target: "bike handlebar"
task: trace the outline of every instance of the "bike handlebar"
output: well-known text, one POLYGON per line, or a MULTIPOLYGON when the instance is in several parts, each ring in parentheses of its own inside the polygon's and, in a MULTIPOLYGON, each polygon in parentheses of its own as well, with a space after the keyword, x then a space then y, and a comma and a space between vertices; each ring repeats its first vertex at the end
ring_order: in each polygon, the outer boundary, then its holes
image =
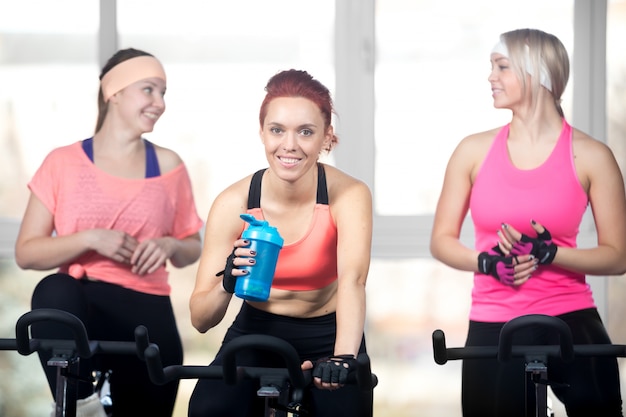
POLYGON ((291 344, 282 339, 266 335, 256 334, 251 334, 238 337, 232 340, 224 347, 223 354, 223 374, 225 382, 232 385, 236 383, 238 379, 237 375, 236 356, 237 352, 251 348, 264 350, 280 354, 283 358, 288 375, 294 387, 299 388, 305 388, 305 382, 304 376, 301 370, 300 360, 297 352, 291 344))
POLYGON ((81 320, 71 313, 55 309, 36 309, 23 314, 16 323, 16 339, 0 339, 0 350, 16 350, 21 354, 27 356, 39 350, 52 350, 57 349, 70 350, 82 358, 91 358, 95 353, 118 354, 130 354, 135 353, 140 359, 144 360, 144 352, 149 343, 147 329, 143 326, 138 326, 135 330, 135 342, 109 341, 90 341, 85 327, 81 320), (32 324, 44 321, 51 321, 63 324, 73 332, 73 339, 37 339, 29 337, 29 329, 32 324))
POLYGON ((474 346, 459 348, 446 348, 444 331, 437 329, 432 333, 434 358, 435 362, 440 365, 446 364, 448 360, 486 358, 497 358, 501 361, 506 361, 513 357, 524 357, 542 355, 553 357, 559 357, 568 362, 572 361, 576 355, 581 356, 603 356, 626 357, 626 345, 601 344, 583 345, 573 345, 571 331, 565 322, 556 317, 543 315, 526 315, 511 320, 504 325, 501 331, 498 346, 474 346), (512 339, 514 333, 523 328, 536 325, 555 329, 559 333, 560 345, 521 345, 513 346, 512 339))
MULTIPOLYGON (((223 366, 194 366, 180 365, 162 366, 158 345, 149 342, 148 329, 144 326, 138 326, 135 330, 135 342, 107 341, 89 341, 85 325, 74 315, 65 311, 54 309, 36 309, 23 314, 16 322, 16 339, 0 339, 0 350, 16 350, 23 355, 28 355, 41 350, 59 350, 69 351, 82 358, 91 358, 95 353, 118 354, 135 354, 146 362, 150 379, 155 383, 161 385, 176 379, 194 379, 199 378, 222 379, 229 384, 234 384, 243 378, 273 377, 290 380, 295 392, 301 391, 312 382, 311 371, 303 372, 298 354, 293 346, 282 339, 266 335, 247 335, 238 337, 227 344, 223 350, 223 366), (251 348, 272 351, 283 357, 285 364, 285 368, 246 367, 236 365, 236 353, 241 350, 251 348), (74 339, 37 339, 29 337, 29 329, 32 324, 44 321, 53 321, 67 326, 73 333, 74 339)), ((357 358, 356 371, 349 376, 349 382, 355 382, 362 390, 371 390, 378 384, 377 376, 371 373, 370 361, 368 354, 360 354, 357 358)))
MULTIPOLYGON (((228 384, 232 385, 243 379, 257 379, 263 377, 280 377, 289 379, 295 389, 302 390, 310 384, 312 379, 310 371, 302 371, 299 356, 291 344, 282 339, 268 335, 252 334, 238 337, 225 345, 223 352, 223 364, 210 366, 172 365, 163 367, 158 346, 151 343, 146 349, 144 355, 150 379, 157 385, 162 385, 177 379, 222 379, 228 384), (261 349, 281 354, 285 362, 285 368, 275 368, 244 366, 237 366, 236 361, 236 352, 246 349, 261 349)), ((370 361, 368 354, 360 354, 357 358, 357 364, 356 371, 350 376, 349 381, 354 382, 363 390, 371 390, 379 383, 376 375, 371 373, 370 361)))
POLYGON ((29 334, 29 327, 36 322, 47 321, 54 321, 63 324, 72 330, 77 352, 80 357, 88 358, 93 355, 92 348, 88 342, 87 333, 83 323, 75 316, 64 311, 52 309, 35 309, 21 316, 16 323, 16 339, 18 352, 23 355, 29 355, 35 351, 39 346, 36 340, 31 340, 29 334))
POLYGON ((517 317, 504 324, 500 333, 498 356, 499 361, 506 361, 510 359, 512 354, 512 337, 515 332, 524 328, 535 326, 550 328, 557 331, 559 335, 560 347, 560 356, 566 362, 570 362, 574 359, 573 340, 570 328, 564 321, 556 317, 545 315, 534 314, 517 317))

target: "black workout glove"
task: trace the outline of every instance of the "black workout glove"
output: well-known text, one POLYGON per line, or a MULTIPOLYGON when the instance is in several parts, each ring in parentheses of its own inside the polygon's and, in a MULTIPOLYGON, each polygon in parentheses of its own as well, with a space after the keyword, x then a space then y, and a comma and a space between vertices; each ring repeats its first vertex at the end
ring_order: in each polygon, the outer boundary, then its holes
POLYGON ((555 257, 558 248, 552 241, 550 232, 546 229, 535 238, 530 237, 524 234, 522 234, 520 241, 516 242, 511 249, 511 254, 516 256, 531 254, 538 260, 539 264, 543 264, 546 265, 551 264, 555 257))
POLYGON ((225 269, 217 273, 216 276, 220 276, 223 275, 223 286, 225 290, 229 293, 233 294, 235 290, 235 286, 237 277, 232 274, 232 270, 236 268, 234 265, 235 252, 236 248, 234 248, 230 255, 227 258, 226 262, 225 269))
POLYGON ((514 286, 514 258, 501 255, 501 250, 493 248, 490 252, 483 252, 478 255, 478 268, 479 272, 486 275, 490 275, 504 284, 510 286, 514 286))
POLYGON ((315 378, 320 378, 322 383, 337 383, 343 386, 347 381, 348 375, 356 366, 356 360, 353 355, 336 355, 331 357, 319 359, 316 363, 312 375, 315 378))

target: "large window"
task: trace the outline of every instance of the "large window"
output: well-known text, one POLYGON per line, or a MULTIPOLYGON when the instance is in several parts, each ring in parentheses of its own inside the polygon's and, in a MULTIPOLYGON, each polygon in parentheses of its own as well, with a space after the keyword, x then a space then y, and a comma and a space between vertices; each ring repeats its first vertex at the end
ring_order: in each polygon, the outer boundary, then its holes
MULTIPOLYGON (((622 52, 624 39, 626 39, 626 0, 615 0, 609 2, 607 28, 607 113, 608 123, 607 130, 608 144, 615 153, 623 173, 626 174, 626 125, 624 117, 626 109, 626 57, 622 52)), ((623 300, 626 293, 626 277, 610 277, 608 288, 608 322, 609 332, 613 339, 614 343, 626 344, 626 330, 623 325, 623 318, 626 314, 626 306, 623 300)), ((626 362, 622 358, 622 374, 626 375, 624 368, 626 362)))
MULTIPOLYGON (((460 415, 460 363, 451 362, 443 366, 436 365, 432 358, 432 331, 443 328, 449 346, 462 346, 465 340, 473 274, 455 271, 431 259, 427 251, 430 227, 448 159, 463 136, 496 127, 510 121, 510 112, 493 109, 490 86, 487 80, 490 70, 489 55, 501 32, 526 27, 538 28, 557 35, 573 57, 573 2, 547 2, 539 0, 511 4, 504 8, 499 0, 463 2, 385 0, 376 3, 375 19, 376 37, 374 161, 375 210, 380 224, 401 218, 404 224, 390 240, 403 234, 413 242, 413 259, 404 251, 405 259, 394 259, 394 254, 383 251, 387 259, 373 258, 369 285, 373 295, 368 302, 370 333, 379 336, 369 342, 383 380, 394 379, 394 385, 381 384, 378 400, 384 410, 395 410, 395 415, 411 416, 410 407, 432 410, 432 415, 460 415)), ((565 111, 569 113, 571 98, 571 83, 563 102, 565 111)))
MULTIPOLYGON (((376 33, 375 110, 375 168, 376 210, 380 216, 415 215, 430 214, 434 212, 447 161, 457 143, 466 135, 492 128, 505 123, 511 113, 493 109, 490 88, 487 78, 490 70, 489 55, 501 32, 532 26, 554 34, 563 41, 569 53, 573 55, 573 1, 549 2, 538 0, 510 4, 505 7, 497 0, 455 2, 432 0, 413 1, 399 0, 377 1, 375 20, 376 33)), ((569 96, 565 96, 564 106, 569 107, 569 96)))
MULTIPOLYGON (((11 337, 15 320, 29 308, 30 294, 43 273, 19 271, 10 257, 13 233, 29 196, 25 185, 50 149, 91 136, 95 124, 99 66, 117 48, 135 47, 152 53, 162 60, 168 75, 167 110, 149 139, 178 151, 189 168, 201 218, 206 216, 214 196, 230 183, 266 165, 258 133, 258 112, 268 78, 282 69, 304 68, 330 88, 338 104, 337 132, 341 141, 327 161, 366 181, 374 189, 376 218, 373 256, 369 278, 367 336, 373 367, 381 381, 375 392, 376 417, 460 415, 460 361, 438 366, 432 359, 431 333, 437 328, 445 330, 449 346, 460 346, 464 343, 471 290, 471 274, 457 272, 432 260, 428 251, 430 226, 446 163, 454 147, 465 135, 507 122, 509 113, 493 109, 488 82, 489 53, 501 32, 522 27, 536 27, 555 34, 563 41, 571 57, 589 47, 577 48, 575 33, 586 33, 587 23, 576 23, 574 6, 600 4, 595 0, 542 1, 538 0, 511 1, 503 8, 501 0, 338 0, 246 0, 234 2, 211 0, 122 0, 16 0, 0 3, 0 141, 4 150, 0 160, 0 229, 13 231, 0 236, 0 318, 0 337, 11 337), (103 32, 117 34, 112 51, 98 50, 103 32), (99 7, 116 17, 99 32, 99 7)), ((46 415, 50 410, 49 394, 36 356, 22 357, 13 352, 0 352, 0 410, 8 415, 46 415)), ((624 169, 626 162, 623 117, 626 62, 620 48, 625 35, 626 0, 608 0, 607 81, 608 142, 624 169)), ((188 364, 207 364, 212 358, 238 305, 234 303, 221 326, 201 336, 191 327, 187 303, 195 275, 195 264, 182 270, 172 270, 173 297, 188 364)), ((626 343, 618 318, 624 315, 622 299, 626 289, 622 278, 611 279, 608 325, 615 342, 626 343)), ((589 81, 573 73, 564 98, 566 117, 574 119, 574 85, 589 81)), ((182 381, 175 417, 184 416, 193 381, 182 381)))
POLYGON ((206 216, 211 202, 217 193, 233 182, 267 165, 259 136, 258 110, 265 93, 264 87, 270 77, 279 71, 292 68, 306 70, 333 91, 335 79, 333 61, 334 0, 295 2, 287 0, 258 1, 250 0, 234 2, 185 0, 179 3, 163 0, 150 2, 150 18, 146 18, 145 0, 126 0, 117 2, 119 47, 135 47, 149 51, 162 60, 168 73, 167 111, 151 136, 154 140, 178 151, 189 166, 202 217, 206 216))
MULTIPOLYGON (((28 198, 26 184, 47 152, 54 147, 82 139, 92 134, 95 125, 98 69, 96 44, 98 32, 98 2, 94 0, 61 0, 52 2, 39 0, 0 1, 0 144, 2 148, 0 155, 0 337, 14 337, 16 319, 29 309, 30 296, 35 285, 44 275, 40 272, 19 271, 12 256, 15 233, 28 198)), ((13 352, 0 352, 0 414, 8 416, 25 416, 48 415, 51 411, 49 390, 36 355, 25 357, 13 352)))
POLYGON ((98 1, 67 0, 51 2, 37 0, 1 2, 0 7, 0 142, 4 151, 0 157, 0 216, 19 218, 25 205, 27 194, 25 184, 48 151, 55 146, 84 138, 92 133, 95 125, 95 116, 98 81, 97 52, 95 48, 98 30, 98 1), (66 14, 60 10, 73 10, 66 14))

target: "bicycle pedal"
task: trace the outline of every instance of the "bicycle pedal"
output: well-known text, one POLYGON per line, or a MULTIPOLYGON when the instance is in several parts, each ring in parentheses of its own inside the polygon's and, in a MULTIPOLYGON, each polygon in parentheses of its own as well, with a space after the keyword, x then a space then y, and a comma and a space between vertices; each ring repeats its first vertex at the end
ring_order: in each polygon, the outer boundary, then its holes
POLYGON ((545 363, 541 362, 530 362, 526 364, 526 372, 539 373, 548 371, 547 370, 547 366, 545 363))
POLYGON ((257 392, 257 396, 261 397, 265 397, 278 398, 280 395, 280 390, 277 388, 273 386, 262 386, 257 392))
POLYGON ((69 367, 70 364, 68 360, 64 358, 52 358, 47 361, 47 365, 49 366, 65 368, 69 367))
POLYGON ((51 358, 47 361, 47 365, 50 366, 58 367, 63 368, 67 368, 77 362, 79 361, 77 360, 79 359, 62 356, 55 356, 51 358))

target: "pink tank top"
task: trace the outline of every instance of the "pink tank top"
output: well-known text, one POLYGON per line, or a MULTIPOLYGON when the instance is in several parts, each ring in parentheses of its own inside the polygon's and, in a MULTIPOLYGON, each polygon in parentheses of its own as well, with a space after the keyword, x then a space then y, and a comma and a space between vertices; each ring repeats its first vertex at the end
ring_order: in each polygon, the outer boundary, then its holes
MULTIPOLYGON (((575 247, 580 223, 588 205, 588 198, 578 179, 573 162, 572 139, 572 127, 563 119, 563 128, 554 149, 546 161, 536 169, 522 170, 515 167, 509 157, 507 145, 509 125, 504 126, 497 135, 475 179, 470 198, 470 211, 475 231, 475 248, 480 251, 489 250, 497 241, 496 232, 504 221, 522 232, 532 236, 536 235, 529 221, 533 219, 545 226, 551 233, 554 241, 558 246, 575 247)), ((592 293, 584 275, 565 270, 553 265, 546 266, 540 265, 529 280, 520 287, 514 288, 502 284, 490 276, 475 273, 470 320, 489 322, 504 322, 521 315, 532 314, 556 315, 587 308, 595 307, 592 293)))

